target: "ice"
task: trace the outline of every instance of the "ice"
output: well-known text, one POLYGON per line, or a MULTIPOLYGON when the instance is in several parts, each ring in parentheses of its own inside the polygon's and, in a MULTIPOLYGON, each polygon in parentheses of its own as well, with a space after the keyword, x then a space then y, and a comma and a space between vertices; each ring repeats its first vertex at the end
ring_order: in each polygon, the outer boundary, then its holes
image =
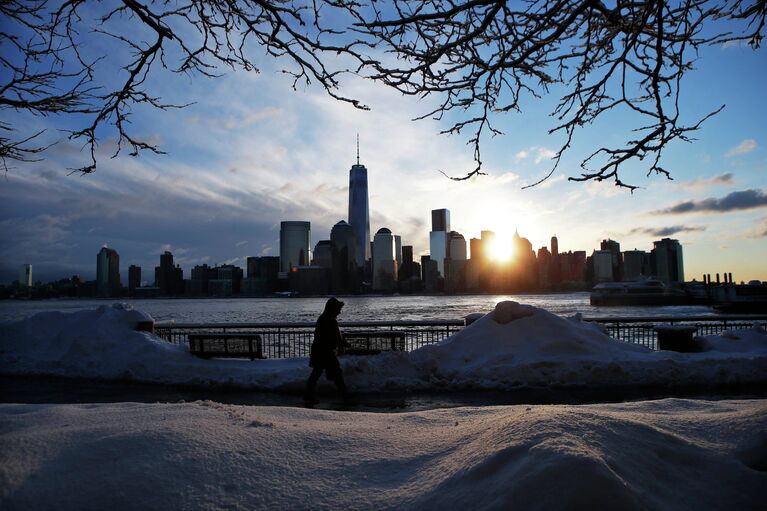
POLYGON ((234 406, 207 401, 177 404, 0 405, 0 421, 3 433, 0 454, 0 508, 7 509, 235 509, 592 509, 607 510, 658 509, 762 509, 767 497, 763 433, 767 418, 767 401, 707 401, 668 399, 620 404, 471 407, 392 414, 334 412, 281 407, 234 406))
MULTIPOLYGON (((674 386, 764 383, 767 375, 767 333, 761 328, 725 332, 719 336, 700 337, 701 353, 658 352, 611 338, 601 326, 582 321, 581 317, 563 318, 536 307, 510 302, 500 302, 496 309, 437 345, 427 346, 411 353, 387 352, 374 356, 343 357, 342 364, 348 385, 356 391, 395 390, 503 389, 530 387, 599 387, 655 385, 674 386)), ((185 345, 172 345, 148 333, 133 330, 137 322, 152 320, 145 314, 120 304, 70 313, 43 312, 23 320, 0 323, 0 374, 38 374, 85 378, 124 379, 149 382, 205 386, 237 386, 255 389, 301 391, 308 374, 306 358, 274 360, 202 360, 191 355, 185 345)))

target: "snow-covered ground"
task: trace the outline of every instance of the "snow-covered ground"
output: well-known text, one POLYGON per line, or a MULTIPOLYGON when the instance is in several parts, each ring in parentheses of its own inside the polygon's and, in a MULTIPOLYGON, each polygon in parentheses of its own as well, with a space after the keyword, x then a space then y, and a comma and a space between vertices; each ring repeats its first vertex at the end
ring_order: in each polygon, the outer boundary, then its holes
MULTIPOLYGON (((767 382, 767 333, 761 328, 727 332, 720 336, 708 336, 703 342, 705 349, 698 353, 655 352, 646 348, 612 339, 599 326, 573 318, 563 318, 542 309, 510 302, 500 302, 495 310, 440 344, 422 348, 411 353, 398 352, 359 357, 344 357, 342 364, 347 382, 352 389, 359 391, 391 390, 504 389, 530 387, 591 387, 657 385, 667 386, 708 385, 767 382)), ((307 359, 259 360, 201 360, 189 354, 187 346, 169 344, 150 334, 133 330, 136 322, 149 319, 144 313, 117 304, 73 313, 50 312, 37 314, 24 320, 0 323, 0 374, 39 374, 102 379, 127 379, 148 382, 191 385, 228 385, 267 390, 301 390, 308 375, 307 359)))
POLYGON ((555 405, 458 408, 399 414, 352 413, 288 408, 238 406, 207 402, 168 404, 38 405, 0 405, 0 508, 9 510, 160 509, 575 509, 763 510, 767 495, 767 401, 696 401, 668 399, 635 403, 567 406, 555 405))

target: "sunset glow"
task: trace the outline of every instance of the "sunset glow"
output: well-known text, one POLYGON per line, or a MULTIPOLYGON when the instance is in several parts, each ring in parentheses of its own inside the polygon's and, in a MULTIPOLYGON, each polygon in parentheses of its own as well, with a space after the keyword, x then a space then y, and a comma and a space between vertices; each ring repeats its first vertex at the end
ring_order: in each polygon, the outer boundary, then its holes
POLYGON ((489 246, 489 253, 492 259, 499 261, 507 261, 511 259, 513 255, 513 246, 510 237, 502 235, 498 235, 489 246))

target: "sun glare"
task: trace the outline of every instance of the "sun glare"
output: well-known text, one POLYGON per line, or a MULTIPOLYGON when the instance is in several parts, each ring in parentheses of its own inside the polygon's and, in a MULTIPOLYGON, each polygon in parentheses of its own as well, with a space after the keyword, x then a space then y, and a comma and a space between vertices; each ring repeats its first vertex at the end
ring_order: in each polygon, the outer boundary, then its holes
POLYGON ((490 245, 489 249, 489 253, 492 259, 499 261, 507 261, 511 259, 513 254, 513 246, 510 238, 506 237, 497 236, 490 245))

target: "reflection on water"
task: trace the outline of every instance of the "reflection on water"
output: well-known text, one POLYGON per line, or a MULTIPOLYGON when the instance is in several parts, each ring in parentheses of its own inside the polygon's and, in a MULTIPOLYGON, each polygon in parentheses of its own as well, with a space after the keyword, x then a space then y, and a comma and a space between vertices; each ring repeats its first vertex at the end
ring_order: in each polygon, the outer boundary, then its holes
MULTIPOLYGON (((428 320, 461 319, 468 314, 476 312, 490 312, 499 301, 512 300, 541 307, 560 315, 582 314, 591 317, 686 315, 712 315, 716 311, 706 306, 626 307, 594 307, 589 304, 589 293, 511 295, 429 296, 351 296, 341 298, 346 303, 340 321, 387 320, 428 320)), ((22 319, 42 310, 73 311, 123 301, 152 315, 157 321, 196 322, 285 322, 314 321, 323 310, 326 297, 310 298, 155 299, 145 300, 94 300, 0 301, 0 320, 22 319)))

